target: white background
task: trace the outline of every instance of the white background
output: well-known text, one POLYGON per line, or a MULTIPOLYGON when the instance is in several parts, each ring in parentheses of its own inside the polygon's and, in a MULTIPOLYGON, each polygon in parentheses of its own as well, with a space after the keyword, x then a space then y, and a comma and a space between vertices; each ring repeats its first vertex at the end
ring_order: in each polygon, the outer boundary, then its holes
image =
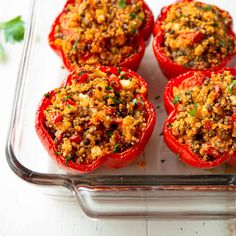
MULTIPOLYGON (((202 235, 212 236, 227 235, 232 236, 236 235, 236 221, 232 220, 228 221, 167 221, 145 220, 94 220, 89 218, 84 214, 75 200, 61 199, 55 199, 43 193, 41 188, 27 183, 17 177, 10 169, 6 161, 5 154, 5 144, 11 109, 13 99, 18 67, 22 49, 22 44, 16 44, 14 45, 6 45, 7 59, 0 63, 0 78, 1 82, 0 103, 1 110, 0 115, 0 236, 31 235, 37 236, 46 235, 67 235, 71 236, 76 235, 95 236, 99 235, 104 236, 132 235, 139 236, 143 235, 156 236, 172 236, 179 235, 183 236, 202 235)), ((22 15, 25 20, 27 17, 30 0, 0 0, 0 21, 9 19, 18 15, 22 15)), ((53 0, 56 1, 65 1, 63 0, 53 0)))

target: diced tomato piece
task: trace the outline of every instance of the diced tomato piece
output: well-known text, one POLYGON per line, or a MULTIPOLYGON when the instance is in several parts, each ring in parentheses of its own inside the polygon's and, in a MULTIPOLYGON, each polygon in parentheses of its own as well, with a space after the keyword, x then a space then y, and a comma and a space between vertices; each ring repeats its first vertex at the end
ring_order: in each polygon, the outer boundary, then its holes
POLYGON ((57 123, 61 122, 63 117, 62 116, 59 112, 55 112, 52 116, 52 122, 53 124, 57 124, 57 123))
POLYGON ((106 111, 108 112, 105 112, 109 115, 114 115, 116 111, 116 108, 114 107, 109 107, 111 106, 107 107, 106 111))
POLYGON ((114 76, 110 76, 108 79, 111 87, 115 90, 116 90, 120 91, 122 88, 119 78, 113 75, 114 76))
POLYGON ((212 128, 212 122, 208 120, 204 123, 204 128, 207 130, 211 130, 212 128))
POLYGON ((67 104, 74 106, 76 106, 76 102, 71 99, 68 99, 64 102, 67 104))
POLYGON ((189 39, 192 43, 197 43, 201 42, 204 38, 204 34, 200 32, 185 32, 187 33, 183 33, 182 32, 181 37, 185 39, 189 39))
POLYGON ((80 76, 79 81, 83 83, 87 80, 88 76, 88 74, 86 73, 84 73, 80 76))
POLYGON ((75 134, 73 135, 68 139, 72 142, 79 143, 80 143, 82 139, 80 135, 75 134))
POLYGON ((232 120, 235 124, 236 120, 236 114, 233 114, 231 117, 232 120))
POLYGON ((215 93, 216 91, 216 97, 219 98, 221 94, 221 87, 220 89, 219 85, 215 85, 214 88, 215 93))
POLYGON ((123 119, 119 117, 115 118, 110 122, 113 124, 121 125, 120 124, 122 123, 123 119))

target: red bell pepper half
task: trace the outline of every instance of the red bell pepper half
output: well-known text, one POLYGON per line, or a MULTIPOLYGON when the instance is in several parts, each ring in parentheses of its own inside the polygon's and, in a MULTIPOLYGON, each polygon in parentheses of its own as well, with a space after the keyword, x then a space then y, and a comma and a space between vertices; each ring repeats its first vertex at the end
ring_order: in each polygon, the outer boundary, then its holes
MULTIPOLYGON (((174 98, 173 91, 174 87, 178 87, 181 85, 182 87, 187 89, 196 85, 201 85, 207 77, 210 77, 213 72, 209 71, 190 71, 173 79, 168 82, 165 88, 164 95, 164 102, 165 106, 168 116, 167 120, 165 122, 163 130, 164 139, 167 145, 173 152, 177 154, 182 161, 191 166, 198 168, 202 168, 207 169, 216 167, 226 162, 236 166, 236 153, 230 155, 229 153, 225 153, 221 155, 215 155, 213 147, 209 147, 208 153, 215 160, 203 160, 200 156, 196 154, 190 149, 189 145, 180 143, 172 133, 171 124, 175 121, 178 110, 178 103, 174 103, 174 98)), ((222 72, 226 70, 230 71, 233 76, 236 76, 236 69, 223 69, 215 72, 215 73, 222 72)), ((209 123, 205 125, 210 125, 209 123)))
MULTIPOLYGON (((37 134, 43 145, 48 152, 51 157, 56 161, 58 165, 70 171, 74 170, 79 172, 84 173, 90 172, 95 170, 102 165, 104 165, 113 168, 118 168, 126 166, 133 161, 143 152, 146 145, 153 131, 156 119, 155 109, 150 101, 147 100, 147 93, 138 94, 137 96, 140 96, 142 101, 142 107, 139 109, 145 110, 146 122, 147 124, 144 131, 139 134, 138 142, 124 151, 122 152, 117 151, 97 158, 89 164, 79 164, 75 162, 66 160, 64 156, 61 155, 58 150, 58 140, 56 141, 47 129, 45 125, 45 117, 44 112, 52 103, 52 99, 54 98, 55 94, 54 90, 52 90, 43 97, 37 110, 36 115, 35 126, 37 134)), ((104 72, 110 75, 112 74, 118 77, 121 72, 125 72, 127 77, 133 77, 139 81, 139 85, 147 89, 147 84, 145 80, 140 76, 136 73, 128 69, 123 68, 100 66, 99 69, 104 72)), ((81 68, 71 73, 66 80, 62 83, 61 87, 69 85, 74 81, 81 84, 86 83, 83 78, 85 73, 82 75, 81 71, 85 72, 85 69, 81 68)), ((72 141, 79 143, 81 140, 79 136, 73 135, 71 137, 72 141)), ((120 120, 116 120, 116 125, 120 125, 120 120)), ((110 111, 114 113, 113 109, 110 111)))
MULTIPOLYGON (((137 52, 136 52, 127 58, 125 58, 120 64, 119 62, 119 66, 128 68, 133 70, 137 69, 141 61, 144 54, 145 48, 145 42, 150 36, 153 30, 154 20, 154 18, 152 12, 148 6, 144 1, 143 3, 143 7, 145 14, 145 18, 144 22, 135 38, 133 40, 133 44, 138 46, 137 52)), ((51 47, 59 57, 61 57, 65 66, 68 70, 72 70, 74 69, 70 62, 69 58, 64 54, 63 50, 55 45, 55 30, 56 28, 59 24, 61 16, 65 14, 67 9, 68 5, 73 4, 74 4, 75 0, 68 0, 65 5, 61 13, 58 15, 53 24, 49 35, 49 44, 51 47)), ((88 57, 91 55, 85 55, 88 57)), ((112 65, 107 65, 110 66, 114 66, 112 65)))
MULTIPOLYGON (((187 72, 197 70, 192 68, 187 68, 182 65, 178 64, 173 61, 168 57, 166 55, 162 47, 163 46, 164 36, 164 32, 161 28, 162 23, 165 19, 167 16, 168 12, 172 6, 173 4, 169 5, 169 6, 162 8, 161 12, 154 24, 153 31, 154 36, 153 43, 153 49, 155 56, 164 75, 169 79, 176 77, 179 75, 187 72)), ((208 68, 201 71, 218 70, 221 68, 230 67, 234 67, 236 63, 236 37, 233 31, 232 26, 232 19, 229 23, 228 28, 228 34, 233 38, 234 42, 234 48, 233 52, 226 56, 222 62, 217 66, 213 68, 208 68)), ((194 43, 197 43, 202 40, 203 36, 200 32, 193 35, 189 35, 192 39, 194 43)), ((195 0, 193 0, 188 0, 188 2, 191 2, 195 0)), ((222 10, 218 8, 221 12, 226 12, 222 10)), ((180 0, 178 1, 182 1, 184 0, 180 0)))

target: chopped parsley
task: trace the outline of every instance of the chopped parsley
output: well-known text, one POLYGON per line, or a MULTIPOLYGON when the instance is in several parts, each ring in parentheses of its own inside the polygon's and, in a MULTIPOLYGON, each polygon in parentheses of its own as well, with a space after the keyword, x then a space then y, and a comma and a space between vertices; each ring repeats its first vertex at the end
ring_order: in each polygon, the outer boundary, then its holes
POLYGON ((190 66, 186 63, 181 64, 186 68, 190 68, 190 66))
POLYGON ((111 95, 105 95, 103 98, 103 100, 105 100, 111 97, 109 96, 111 95))
POLYGON ((63 153, 59 152, 55 152, 56 155, 61 155, 63 153))
POLYGON ((233 87, 236 83, 236 80, 231 81, 233 82, 228 86, 229 91, 232 93, 233 93, 233 87))
POLYGON ((217 23, 213 23, 212 26, 214 27, 218 27, 220 25, 217 23))
POLYGON ((222 47, 225 47, 225 41, 223 40, 222 39, 220 43, 222 47))
POLYGON ((108 129, 107 134, 110 138, 113 134, 113 131, 109 130, 108 129))
POLYGON ((120 144, 117 144, 114 146, 113 153, 117 153, 120 152, 121 148, 120 150, 120 144))
POLYGON ((135 34, 137 30, 136 27, 133 27, 131 31, 131 34, 135 34))
POLYGON ((197 8, 200 10, 208 11, 212 11, 213 7, 209 5, 204 6, 198 5, 197 4, 197 8))
POLYGON ((119 66, 117 69, 117 74, 119 75, 121 72, 121 68, 119 66))
POLYGON ((172 103, 174 104, 178 103, 179 99, 180 99, 180 95, 176 95, 174 98, 172 103))
POLYGON ((65 165, 68 166, 68 162, 73 159, 73 156, 72 155, 68 155, 66 158, 66 160, 65 165))
POLYGON ((194 107, 190 112, 189 110, 189 115, 193 116, 191 117, 195 116, 195 115, 197 111, 197 104, 198 103, 194 102, 194 107))
POLYGON ((61 100, 64 102, 71 98, 72 97, 68 95, 66 96, 61 100))
POLYGON ((136 14, 132 12, 131 14, 130 12, 130 17, 132 20, 136 18, 136 14))
POLYGON ((113 103, 118 104, 116 105, 120 104, 120 100, 114 97, 109 97, 112 99, 113 103))
POLYGON ((111 90, 112 88, 109 86, 105 86, 106 91, 107 90, 111 90))
POLYGON ((50 94, 48 93, 47 93, 43 95, 45 96, 43 97, 50 98, 50 94))
POLYGON ((126 7, 126 0, 119 0, 119 6, 122 10, 123 9, 126 7))
POLYGON ((115 90, 115 94, 119 99, 120 97, 120 93, 116 91, 115 90))
POLYGON ((120 79, 125 79, 126 78, 125 74, 122 74, 120 77, 120 79))
POLYGON ((80 38, 78 38, 74 43, 72 49, 73 50, 75 50, 77 46, 80 41, 80 38))

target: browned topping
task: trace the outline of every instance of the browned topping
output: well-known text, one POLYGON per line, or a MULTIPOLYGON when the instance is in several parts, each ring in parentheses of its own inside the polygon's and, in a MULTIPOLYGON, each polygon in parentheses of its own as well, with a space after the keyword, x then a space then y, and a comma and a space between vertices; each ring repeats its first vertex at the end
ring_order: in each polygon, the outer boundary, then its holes
POLYGON ((54 140, 58 145, 58 151, 67 161, 73 161, 80 163, 89 164, 95 159, 110 153, 120 153, 136 144, 138 140, 140 133, 144 131, 147 117, 142 97, 136 95, 146 93, 146 88, 140 84, 136 78, 123 72, 117 76, 113 74, 109 74, 97 69, 90 68, 86 73, 86 82, 82 83, 73 80, 72 84, 55 90, 55 96, 53 96, 51 105, 44 111, 45 119, 45 127, 51 135, 54 140))
POLYGON ((60 18, 59 23, 55 30, 55 44, 62 49, 64 53, 69 59, 71 64, 74 65, 82 66, 86 64, 92 65, 96 64, 111 65, 116 65, 126 58, 133 54, 138 48, 131 43, 134 36, 143 23, 145 18, 144 12, 142 6, 143 2, 140 0, 132 0, 129 5, 125 0, 76 0, 74 4, 68 5, 67 10, 60 18))
POLYGON ((163 47, 164 51, 168 57, 176 63, 189 68, 201 69, 214 67, 221 63, 224 58, 234 50, 234 42, 232 37, 228 33, 228 29, 231 19, 228 13, 224 11, 220 11, 217 7, 193 1, 192 2, 186 1, 180 1, 173 5, 168 12, 167 16, 162 25, 165 35, 163 47))
POLYGON ((212 74, 211 78, 206 78, 203 84, 194 86, 189 88, 175 87, 174 92, 174 97, 178 96, 179 98, 176 104, 178 108, 178 112, 176 116, 176 119, 171 125, 172 134, 183 144, 188 144, 193 152, 201 156, 204 160, 208 160, 213 157, 211 151, 213 151, 213 156, 221 155, 226 152, 232 153, 236 151, 236 76, 231 75, 229 71, 226 71, 221 74, 212 74))

